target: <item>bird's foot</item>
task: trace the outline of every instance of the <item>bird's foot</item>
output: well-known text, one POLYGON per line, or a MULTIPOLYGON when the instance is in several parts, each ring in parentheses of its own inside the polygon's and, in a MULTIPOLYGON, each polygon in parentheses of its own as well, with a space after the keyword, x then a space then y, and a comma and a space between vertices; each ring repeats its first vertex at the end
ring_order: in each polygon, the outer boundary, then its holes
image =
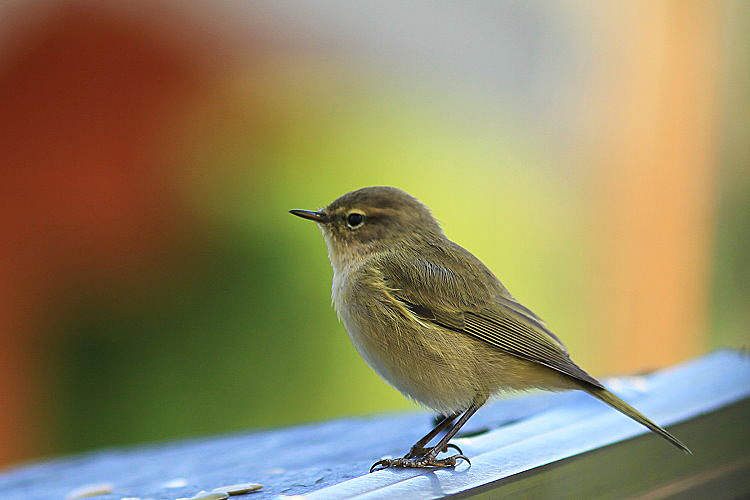
MULTIPOLYGON (((425 456, 426 455, 434 450, 434 447, 425 448, 425 447, 414 445, 410 450, 403 458, 407 459, 425 456)), ((438 452, 447 452, 451 448, 455 449, 459 455, 463 455, 462 450, 456 445, 451 443, 447 443, 443 449, 438 452)), ((434 454, 437 455, 437 453, 434 454)))
POLYGON ((379 468, 383 469, 392 467, 419 468, 434 467, 438 468, 455 467, 459 460, 464 460, 471 466, 470 460, 465 455, 461 454, 454 455, 443 459, 438 459, 434 456, 437 454, 431 451, 424 455, 416 458, 407 458, 405 457, 393 459, 384 459, 377 462, 370 467, 370 473, 379 468))

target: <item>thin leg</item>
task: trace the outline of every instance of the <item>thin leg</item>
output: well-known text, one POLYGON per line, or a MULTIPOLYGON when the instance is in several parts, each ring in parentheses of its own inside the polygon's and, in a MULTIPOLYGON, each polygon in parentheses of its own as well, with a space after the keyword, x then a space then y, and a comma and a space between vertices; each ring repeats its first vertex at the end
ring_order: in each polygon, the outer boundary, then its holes
MULTIPOLYGON (((484 403, 478 404, 472 404, 466 411, 432 450, 433 451, 438 450, 434 454, 433 458, 442 450, 468 420, 484 403)), ((467 458, 460 455, 463 458, 468 462, 467 458)))
MULTIPOLYGON (((451 424, 462 412, 456 412, 456 413, 443 416, 442 420, 432 430, 413 445, 408 453, 402 458, 412 458, 424 455, 432 449, 424 447, 436 436, 451 424)), ((451 444, 450 447, 456 448, 459 453, 462 451, 456 446, 451 444)))
MULTIPOLYGON (((449 441, 478 409, 484 404, 486 400, 479 403, 475 403, 471 405, 455 423, 440 441, 424 455, 414 458, 407 457, 394 459, 386 459, 378 461, 371 467, 370 473, 377 467, 387 468, 390 467, 411 467, 415 468, 428 467, 454 467, 458 460, 462 459, 470 463, 469 459, 461 453, 444 459, 436 459, 438 454, 447 447, 449 441)), ((443 422, 438 426, 443 426, 443 422)), ((434 433, 437 434, 440 430, 434 433)))

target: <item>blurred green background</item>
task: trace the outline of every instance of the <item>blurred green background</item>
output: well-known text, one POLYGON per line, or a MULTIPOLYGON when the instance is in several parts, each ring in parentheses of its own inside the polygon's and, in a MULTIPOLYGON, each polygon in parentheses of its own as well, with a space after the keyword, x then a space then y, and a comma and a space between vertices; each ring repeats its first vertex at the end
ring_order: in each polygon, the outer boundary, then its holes
POLYGON ((317 209, 347 191, 370 185, 397 185, 430 206, 450 237, 472 251, 495 271, 514 295, 547 320, 581 365, 598 375, 659 368, 723 346, 746 347, 750 328, 750 276, 745 262, 750 252, 750 122, 750 9, 745 1, 603 4, 597 2, 353 3, 343 1, 252 3, 165 0, 157 2, 5 2, 0 9, 0 143, 5 157, 0 172, 0 259, 0 395, 7 404, 0 429, 0 463, 102 447, 413 408, 359 359, 330 305, 331 269, 318 230, 286 213, 291 208, 317 209))

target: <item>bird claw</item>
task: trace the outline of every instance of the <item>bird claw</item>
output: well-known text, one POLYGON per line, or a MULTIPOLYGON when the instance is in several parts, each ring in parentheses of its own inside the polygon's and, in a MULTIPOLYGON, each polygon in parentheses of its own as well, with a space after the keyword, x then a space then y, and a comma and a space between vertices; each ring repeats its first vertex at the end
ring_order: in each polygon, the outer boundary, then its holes
POLYGON ((437 467, 439 468, 456 467, 458 460, 465 460, 471 466, 469 458, 462 454, 453 455, 444 459, 437 459, 429 453, 428 454, 417 458, 408 458, 384 459, 377 462, 369 469, 371 473, 379 467, 384 469, 392 467, 415 468, 437 467))
MULTIPOLYGON (((464 458, 463 453, 459 446, 456 445, 451 443, 449 443, 440 451, 445 452, 450 448, 451 448, 455 449, 458 453, 457 457, 458 456, 464 458)), ((468 462, 468 459, 465 460, 468 462)))

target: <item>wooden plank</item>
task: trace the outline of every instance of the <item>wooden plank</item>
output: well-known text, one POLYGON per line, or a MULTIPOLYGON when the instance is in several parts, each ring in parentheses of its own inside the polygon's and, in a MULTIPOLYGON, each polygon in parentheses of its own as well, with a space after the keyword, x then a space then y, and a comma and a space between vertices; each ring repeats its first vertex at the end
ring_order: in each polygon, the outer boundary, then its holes
POLYGON ((388 470, 367 474, 369 467, 379 456, 401 454, 431 426, 431 414, 423 412, 339 420, 256 433, 246 433, 128 449, 114 449, 29 465, 0 473, 0 499, 36 500, 62 498, 71 490, 91 483, 113 483, 113 494, 96 497, 101 500, 118 500, 123 497, 174 499, 229 484, 251 482, 264 484, 264 489, 251 495, 254 499, 299 495, 312 499, 361 498, 432 498, 503 493, 544 497, 544 491, 556 497, 592 493, 611 484, 612 498, 621 498, 623 494, 655 495, 662 491, 698 491, 711 485, 745 491, 745 463, 731 461, 748 448, 747 414, 750 395, 750 358, 725 350, 645 377, 625 377, 606 381, 622 396, 660 423, 667 425, 697 453, 692 457, 683 455, 642 427, 581 392, 533 394, 493 403, 480 411, 466 426, 470 436, 456 440, 472 460, 472 467, 462 465, 454 470, 388 470))
MULTIPOLYGON (((451 497, 484 499, 495 498, 498 492, 510 498, 558 498, 562 495, 571 498, 596 498, 602 500, 628 498, 640 499, 663 498, 677 494, 697 493, 712 484, 712 498, 738 498, 740 493, 750 493, 750 458, 746 455, 750 445, 750 434, 742 429, 750 417, 750 397, 740 402, 672 427, 672 431, 688 441, 694 449, 699 450, 694 456, 675 455, 673 451, 648 436, 644 435, 507 478, 451 497)), ((697 494, 692 498, 710 498, 697 494)))
MULTIPOLYGON (((472 467, 460 466, 456 470, 418 471, 385 470, 357 478, 309 495, 310 499, 436 498, 465 493, 489 484, 601 448, 639 435, 664 451, 667 462, 672 464, 685 459, 681 454, 642 427, 583 394, 576 400, 528 419, 470 439, 455 440, 472 460, 472 467)), ((697 363, 658 373, 642 379, 642 393, 620 394, 661 425, 687 421, 750 396, 750 365, 746 359, 741 370, 716 377, 714 363, 697 363)), ((642 468, 642 456, 635 455, 629 459, 642 468)), ((686 438, 689 447, 693 444, 686 438)))

